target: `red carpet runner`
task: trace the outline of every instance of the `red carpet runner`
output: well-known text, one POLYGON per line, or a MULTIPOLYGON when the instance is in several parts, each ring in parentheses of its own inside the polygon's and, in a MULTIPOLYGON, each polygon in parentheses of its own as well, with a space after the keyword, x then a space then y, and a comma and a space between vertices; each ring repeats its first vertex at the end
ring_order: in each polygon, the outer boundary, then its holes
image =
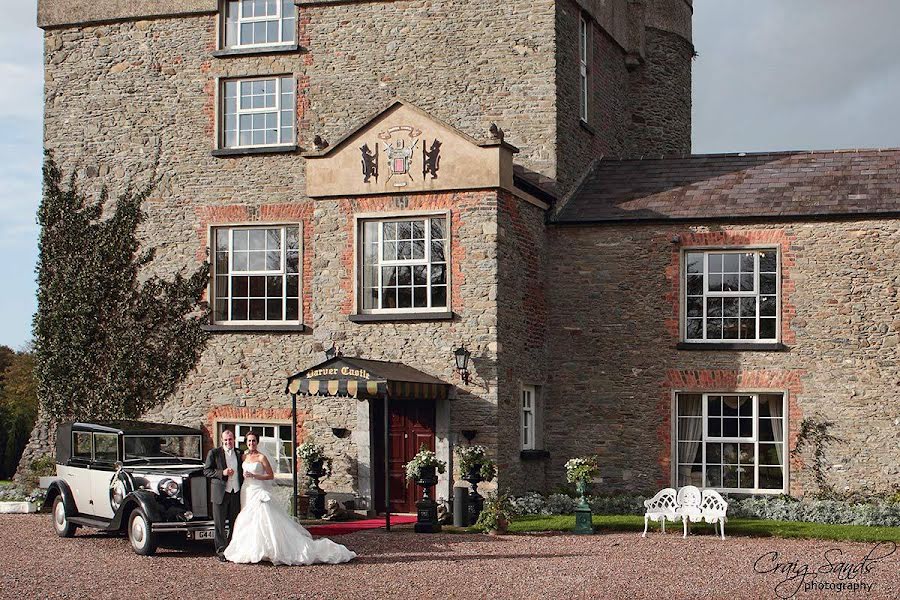
MULTIPOLYGON (((385 518, 381 518, 331 523, 324 525, 318 525, 306 527, 310 534, 317 537, 323 536, 328 537, 352 533, 364 530, 382 528, 385 526, 385 518)), ((396 525, 416 523, 416 515, 391 515, 391 526, 396 525)))

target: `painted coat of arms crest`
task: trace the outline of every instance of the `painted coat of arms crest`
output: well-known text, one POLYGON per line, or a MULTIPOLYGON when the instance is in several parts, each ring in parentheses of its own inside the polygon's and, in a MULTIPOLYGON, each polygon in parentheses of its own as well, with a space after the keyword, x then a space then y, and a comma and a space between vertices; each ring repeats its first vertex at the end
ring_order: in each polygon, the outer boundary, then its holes
MULTIPOLYGON (((440 152, 441 142, 435 138, 427 150, 425 146, 425 138, 421 138, 422 147, 418 148, 422 131, 414 127, 405 125, 392 127, 378 134, 385 159, 388 176, 386 181, 392 182, 394 187, 404 187, 416 180, 413 171, 413 165, 417 158, 417 153, 421 150, 422 160, 422 181, 429 174, 433 180, 437 178, 440 160, 440 152)), ((377 182, 380 169, 379 158, 379 143, 375 144, 374 152, 367 143, 360 147, 363 182, 369 184, 372 178, 377 182)))

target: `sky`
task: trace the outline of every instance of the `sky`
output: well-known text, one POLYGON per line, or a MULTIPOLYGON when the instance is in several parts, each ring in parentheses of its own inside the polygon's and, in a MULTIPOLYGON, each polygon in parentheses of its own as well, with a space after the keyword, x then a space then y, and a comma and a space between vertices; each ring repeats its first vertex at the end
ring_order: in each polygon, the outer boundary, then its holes
MULTIPOLYGON (((693 149, 694 153, 845 148, 900 147, 900 36, 896 32, 900 19, 900 0, 694 0, 693 41, 699 55, 693 62, 693 149)), ((37 232, 35 216, 40 196, 42 93, 42 35, 35 25, 36 0, 6 0, 0 27, 0 132, 0 231, 0 280, 5 290, 0 296, 0 343, 20 350, 31 339, 31 317, 36 309, 34 268, 37 257, 37 232)))

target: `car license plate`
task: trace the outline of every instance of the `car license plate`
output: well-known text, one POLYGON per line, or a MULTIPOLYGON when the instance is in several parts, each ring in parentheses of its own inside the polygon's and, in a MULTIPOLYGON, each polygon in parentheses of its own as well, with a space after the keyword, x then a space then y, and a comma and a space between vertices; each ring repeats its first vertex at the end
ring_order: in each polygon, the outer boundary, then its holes
POLYGON ((214 531, 196 531, 191 534, 192 539, 197 540, 210 540, 214 539, 214 531))

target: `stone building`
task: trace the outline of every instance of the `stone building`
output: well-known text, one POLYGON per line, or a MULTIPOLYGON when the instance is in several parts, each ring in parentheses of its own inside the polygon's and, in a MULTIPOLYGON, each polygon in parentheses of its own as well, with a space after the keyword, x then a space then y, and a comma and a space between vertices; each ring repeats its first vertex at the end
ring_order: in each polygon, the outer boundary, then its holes
MULTIPOLYGON (((281 479, 290 477, 292 451, 289 376, 299 401, 299 437, 324 443, 335 460, 335 473, 323 487, 366 508, 383 507, 384 393, 389 388, 391 507, 410 511, 414 492, 403 483, 402 466, 423 442, 451 463, 457 444, 484 444, 499 463, 499 485, 514 491, 549 491, 564 483, 563 463, 571 456, 597 453, 603 470, 602 491, 642 491, 689 482, 735 491, 800 494, 815 491, 808 459, 796 451, 804 418, 828 420, 841 443, 826 449, 828 477, 840 490, 885 491, 898 481, 900 296, 899 151, 690 157, 691 0, 336 1, 332 0, 92 0, 39 0, 38 23, 45 33, 45 143, 65 169, 76 169, 86 186, 124 183, 158 157, 163 181, 147 204, 143 239, 158 250, 153 272, 166 275, 212 260, 210 341, 199 363, 173 398, 145 418, 203 427, 214 445, 224 427, 260 427, 281 479), (466 374, 456 371, 453 352, 462 346, 472 354, 466 374)), ((456 474, 452 470, 438 482, 437 496, 449 499, 456 474)))

